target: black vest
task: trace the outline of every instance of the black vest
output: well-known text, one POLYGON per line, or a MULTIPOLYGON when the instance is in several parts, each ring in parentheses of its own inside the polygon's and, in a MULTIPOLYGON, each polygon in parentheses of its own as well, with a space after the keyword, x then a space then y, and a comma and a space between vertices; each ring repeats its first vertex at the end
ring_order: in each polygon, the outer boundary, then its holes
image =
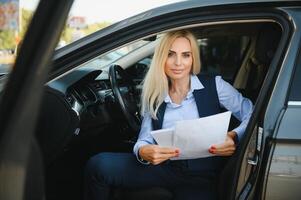
MULTIPOLYGON (((197 76, 204 87, 204 89, 194 90, 193 95, 194 96, 199 115, 200 118, 216 114, 222 112, 222 108, 220 106, 217 92, 216 87, 215 77, 206 75, 197 75, 197 76)), ((207 173, 215 172, 220 170, 224 164, 225 158, 216 156, 215 157, 211 157, 181 161, 182 163, 185 162, 184 164, 188 165, 189 170, 194 171, 202 171, 207 173)), ((157 115, 158 120, 152 119, 152 124, 153 130, 157 130, 162 128, 164 118, 164 114, 166 109, 166 104, 164 101, 160 106, 158 110, 157 115)), ((170 161, 173 162, 180 162, 178 161, 170 161)))

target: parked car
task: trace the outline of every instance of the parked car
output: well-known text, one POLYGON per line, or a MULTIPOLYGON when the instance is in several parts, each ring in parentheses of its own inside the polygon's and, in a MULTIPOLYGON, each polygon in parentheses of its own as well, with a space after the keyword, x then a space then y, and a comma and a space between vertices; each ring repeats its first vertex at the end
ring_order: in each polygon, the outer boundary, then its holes
MULTIPOLYGON (((190 29, 198 39, 201 51, 202 73, 220 75, 255 103, 254 111, 244 136, 235 153, 229 160, 220 175, 219 186, 219 199, 301 199, 301 144, 301 114, 301 3, 297 1, 242 0, 224 1, 185 1, 156 8, 119 22, 59 49, 53 52, 71 5, 72 1, 53 1, 41 0, 25 38, 10 76, 0 76, 9 80, 0 82, 6 85, 1 93, 0 110, 0 189, 0 199, 70 199, 77 200, 82 199, 84 166, 89 157, 102 151, 112 151, 131 152, 137 136, 140 124, 139 107, 140 84, 149 66, 155 46, 161 35, 171 30, 190 29), (148 41, 141 46, 111 62, 98 66, 88 67, 96 59, 141 41, 148 41)), ((172 194, 167 190, 155 188, 131 191, 118 188, 111 198, 122 199, 172 199, 172 194)), ((230 126, 234 126, 237 122, 233 119, 230 126)))
POLYGON ((0 64, 0 76, 5 75, 9 73, 11 69, 10 70, 11 66, 8 64, 0 64))

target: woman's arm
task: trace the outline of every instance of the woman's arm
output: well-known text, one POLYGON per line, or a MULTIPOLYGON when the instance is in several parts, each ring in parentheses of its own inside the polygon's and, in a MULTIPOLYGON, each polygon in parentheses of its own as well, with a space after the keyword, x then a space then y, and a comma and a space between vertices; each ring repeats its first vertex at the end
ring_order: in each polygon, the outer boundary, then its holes
POLYGON ((220 76, 216 76, 216 85, 219 101, 221 106, 232 112, 232 113, 237 119, 241 121, 240 125, 234 129, 232 131, 236 132, 238 137, 238 142, 242 138, 248 123, 253 111, 253 105, 251 101, 247 98, 243 97, 234 87, 227 82, 223 80, 220 76))
POLYGON ((235 117, 241 121, 240 125, 231 131, 227 134, 225 142, 220 144, 215 144, 210 147, 209 152, 215 154, 222 156, 229 156, 233 154, 236 148, 236 143, 238 143, 242 138, 250 118, 252 114, 253 109, 253 105, 251 101, 243 96, 233 87, 219 76, 216 76, 216 85, 219 101, 221 106, 232 112, 235 117))
POLYGON ((133 150, 135 155, 138 155, 138 150, 141 146, 149 144, 155 144, 155 142, 153 138, 150 133, 152 131, 151 118, 149 114, 145 114, 142 121, 141 127, 138 138, 133 150))

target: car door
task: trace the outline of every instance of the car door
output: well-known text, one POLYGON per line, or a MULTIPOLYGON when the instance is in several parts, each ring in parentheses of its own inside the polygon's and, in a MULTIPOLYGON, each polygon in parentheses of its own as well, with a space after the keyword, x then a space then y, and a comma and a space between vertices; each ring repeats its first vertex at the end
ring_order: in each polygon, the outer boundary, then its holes
MULTIPOLYGON (((300 52, 301 34, 298 28, 301 24, 298 18, 301 14, 301 8, 297 8, 295 9, 285 9, 292 17, 294 19, 295 27, 292 39, 292 44, 288 51, 288 60, 285 60, 283 67, 285 67, 279 75, 278 82, 275 86, 274 94, 271 100, 271 109, 279 110, 278 117, 266 122, 266 126, 271 127, 272 123, 274 123, 275 127, 269 140, 269 144, 272 148, 267 156, 267 161, 264 176, 263 186, 261 197, 267 199, 300 199, 301 193, 300 189, 301 163, 300 132, 301 128, 300 123, 301 116, 300 109, 300 89, 301 85, 300 78, 300 52), (279 109, 281 104, 283 109, 279 109)), ((269 111, 268 116, 275 115, 274 111, 269 111)))
POLYGON ((69 10, 73 1, 53 1, 41 0, 35 13, 24 40, 13 69, 6 84, 0 103, 0 122, 1 126, 0 137, 0 199, 12 200, 23 199, 44 199, 42 164, 38 148, 33 138, 33 134, 41 99, 42 89, 50 69, 50 60, 59 37, 69 10))
POLYGON ((287 8, 282 10, 289 15, 291 20, 283 33, 278 49, 271 64, 270 69, 258 98, 253 115, 258 116, 257 119, 251 119, 248 132, 247 140, 242 146, 246 149, 242 152, 241 161, 239 179, 235 184, 239 184, 232 198, 243 199, 296 199, 300 198, 300 192, 298 188, 300 173, 300 138, 300 115, 299 102, 300 96, 296 89, 300 87, 300 73, 298 79, 297 76, 299 59, 300 33, 297 27, 300 27, 300 21, 297 16, 300 15, 300 9, 291 9, 287 8), (294 80, 293 76, 295 68, 297 68, 294 80), (294 26, 289 25, 293 22, 294 26), (267 105, 262 107, 261 105, 267 105))

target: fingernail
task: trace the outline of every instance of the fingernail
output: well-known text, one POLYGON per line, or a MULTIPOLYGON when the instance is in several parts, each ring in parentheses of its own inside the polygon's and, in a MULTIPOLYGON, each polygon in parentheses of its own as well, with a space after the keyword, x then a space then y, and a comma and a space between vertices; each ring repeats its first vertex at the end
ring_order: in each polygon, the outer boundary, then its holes
POLYGON ((217 148, 213 146, 210 146, 212 147, 210 148, 215 150, 217 148))

